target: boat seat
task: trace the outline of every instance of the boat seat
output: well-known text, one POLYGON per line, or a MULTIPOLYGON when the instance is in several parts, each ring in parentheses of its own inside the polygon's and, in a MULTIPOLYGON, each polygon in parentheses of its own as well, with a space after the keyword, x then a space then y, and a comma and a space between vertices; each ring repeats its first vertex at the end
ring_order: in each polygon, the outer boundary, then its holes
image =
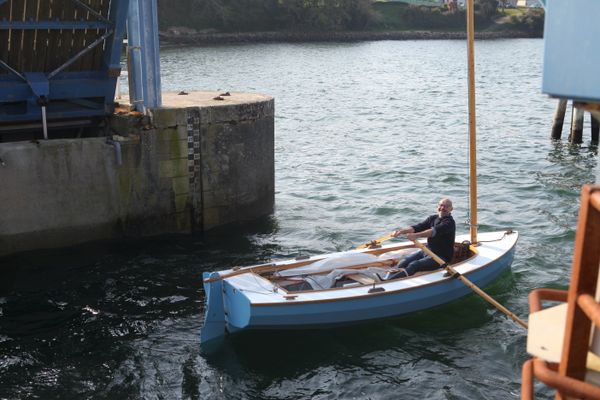
POLYGON ((362 274, 348 274, 350 275, 345 275, 346 278, 350 279, 365 285, 371 285, 377 282, 376 280, 366 276, 362 274))

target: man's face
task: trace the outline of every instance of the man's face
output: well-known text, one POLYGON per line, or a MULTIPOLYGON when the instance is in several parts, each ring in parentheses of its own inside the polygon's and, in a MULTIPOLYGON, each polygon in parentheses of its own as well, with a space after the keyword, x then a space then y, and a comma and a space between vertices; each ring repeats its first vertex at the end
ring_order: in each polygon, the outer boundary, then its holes
POLYGON ((438 204, 437 210, 439 217, 443 217, 449 215, 453 209, 452 204, 449 200, 445 199, 442 199, 438 204))

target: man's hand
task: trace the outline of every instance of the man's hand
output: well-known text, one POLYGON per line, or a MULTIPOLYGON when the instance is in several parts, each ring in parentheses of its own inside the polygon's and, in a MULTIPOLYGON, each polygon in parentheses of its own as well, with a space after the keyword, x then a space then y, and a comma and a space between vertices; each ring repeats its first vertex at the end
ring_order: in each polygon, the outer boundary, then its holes
POLYGON ((419 236, 415 233, 407 233, 406 236, 406 238, 412 241, 417 240, 415 239, 419 236))

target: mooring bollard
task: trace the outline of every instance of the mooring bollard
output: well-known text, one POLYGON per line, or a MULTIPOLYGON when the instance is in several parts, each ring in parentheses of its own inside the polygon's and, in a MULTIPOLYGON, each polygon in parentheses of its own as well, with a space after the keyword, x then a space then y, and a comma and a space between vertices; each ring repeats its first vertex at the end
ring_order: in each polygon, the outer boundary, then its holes
POLYGON ((559 99, 555 113, 554 120, 552 128, 551 137, 553 139, 561 139, 562 132, 565 114, 568 100, 566 99, 559 99))
POLYGON ((571 126, 571 131, 569 137, 569 141, 572 143, 582 143, 583 126, 584 110, 573 106, 571 126))

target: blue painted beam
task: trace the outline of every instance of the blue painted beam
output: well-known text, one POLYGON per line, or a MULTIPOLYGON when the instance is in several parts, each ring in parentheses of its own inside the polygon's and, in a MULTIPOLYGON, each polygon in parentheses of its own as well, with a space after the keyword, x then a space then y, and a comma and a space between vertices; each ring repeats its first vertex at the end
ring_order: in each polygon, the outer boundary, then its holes
POLYGON ((48 79, 51 79, 62 71, 66 69, 84 55, 100 44, 106 39, 114 33, 113 31, 108 31, 103 35, 90 44, 80 51, 78 53, 52 72, 48 74, 48 79))
POLYGON ((0 20, 0 29, 5 30, 11 29, 28 30, 35 30, 39 29, 46 30, 61 30, 59 29, 68 30, 76 30, 95 29, 106 30, 111 28, 111 26, 105 22, 99 21, 36 21, 32 20, 26 21, 14 21, 0 20))
POLYGON ((586 102, 600 102, 600 75, 598 71, 600 60, 600 26, 597 19, 600 14, 600 0, 547 0, 544 31, 544 66, 542 84, 542 91, 550 96, 586 102))
POLYGON ((162 103, 160 73, 159 43, 158 32, 157 0, 151 0, 145 1, 139 1, 140 11, 140 15, 142 19, 141 29, 142 35, 142 65, 144 69, 144 83, 146 86, 144 89, 144 102, 146 106, 151 108, 160 107, 162 103))
MULTIPOLYGON (((81 78, 83 79, 71 79, 51 80, 49 81, 48 97, 53 100, 62 100, 93 97, 104 98, 106 90, 106 80, 103 78, 89 79, 81 78)), ((32 88, 26 83, 4 82, 0 82, 0 103, 19 102, 31 100, 32 88)))
MULTIPOLYGON (((103 106, 95 110, 88 108, 78 106, 74 104, 70 107, 64 106, 57 110, 52 110, 50 105, 47 110, 47 118, 50 122, 52 120, 63 119, 77 118, 100 117, 107 115, 103 106)), ((0 108, 0 120, 8 122, 22 122, 35 121, 39 123, 40 119, 39 115, 41 111, 37 110, 23 114, 14 114, 6 115, 2 114, 2 110, 0 108)))
MULTIPOLYGON (((98 29, 101 33, 83 49, 74 49, 78 53, 66 59, 61 56, 62 65, 52 71, 25 72, 13 67, 0 59, 0 68, 10 72, 0 74, 0 123, 41 121, 42 109, 39 103, 40 97, 46 106, 47 119, 68 118, 78 118, 94 116, 104 116, 114 111, 115 86, 121 69, 120 61, 126 27, 129 0, 111 0, 108 17, 104 17, 86 4, 87 0, 70 0, 77 7, 86 10, 97 21, 67 21, 56 19, 45 21, 10 21, 0 18, 0 29, 30 30, 34 29, 71 31, 76 30, 76 34, 83 34, 82 29, 98 29), (68 71, 69 67, 85 54, 98 46, 104 46, 103 59, 98 71, 68 71)), ((62 7, 51 3, 52 10, 62 7)), ((6 0, 0 0, 0 6, 6 6, 6 0)), ((35 52, 28 56, 36 56, 35 52)))

